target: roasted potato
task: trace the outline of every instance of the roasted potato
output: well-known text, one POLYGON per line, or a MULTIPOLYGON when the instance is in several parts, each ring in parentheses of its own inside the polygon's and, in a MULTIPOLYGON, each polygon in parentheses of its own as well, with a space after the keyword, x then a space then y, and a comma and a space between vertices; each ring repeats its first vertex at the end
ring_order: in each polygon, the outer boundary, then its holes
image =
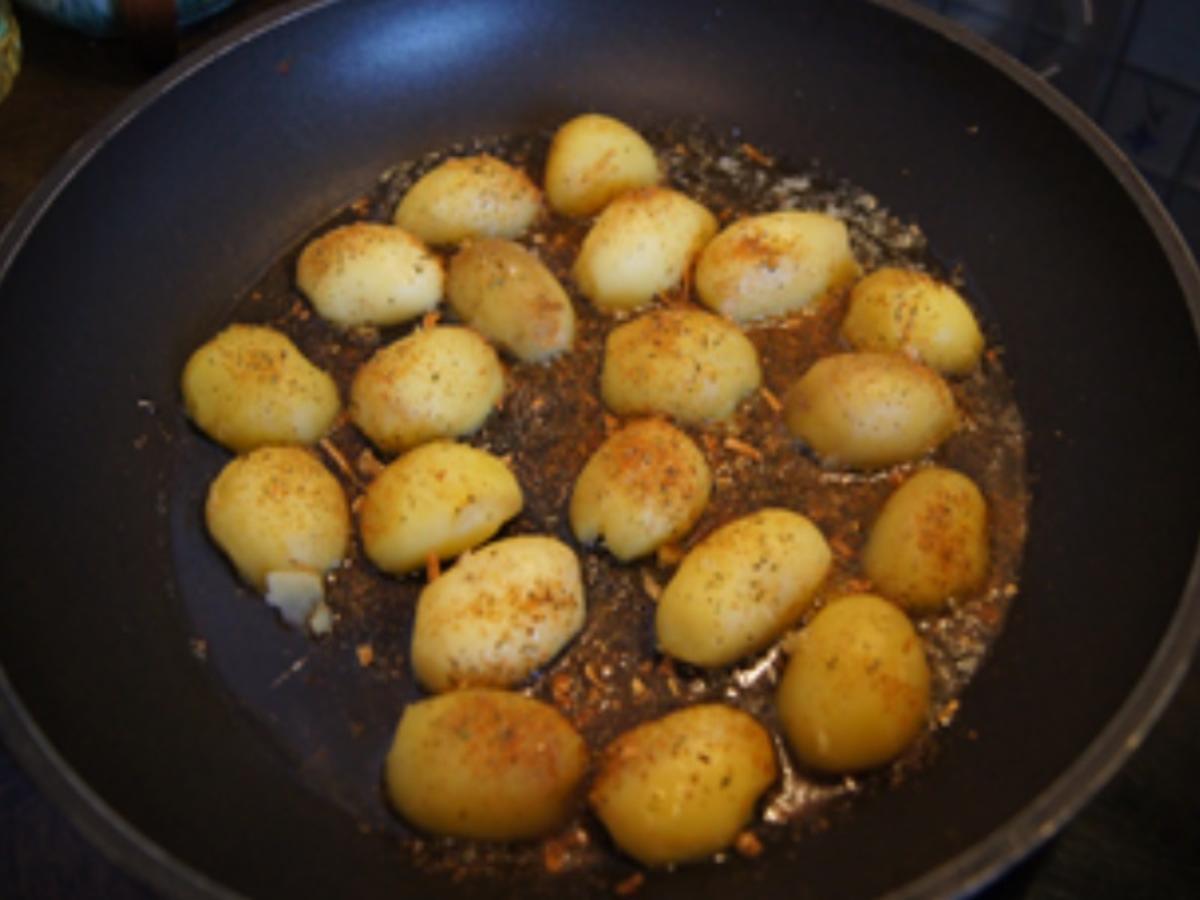
POLYGON ((368 485, 358 511, 360 532, 367 557, 381 570, 394 574, 403 574, 424 567, 431 556, 447 560, 487 540, 523 508, 523 496, 517 480, 502 460, 483 450, 447 441, 435 441, 414 449, 391 463, 368 485))
POLYGON ((838 598, 819 611, 796 638, 776 698, 783 729, 796 758, 809 767, 827 773, 851 773, 879 766, 895 757, 917 737, 927 720, 930 695, 930 673, 921 641, 904 613, 886 600, 866 593, 838 598))
POLYGON ((918 271, 887 267, 874 272, 857 282, 851 292, 849 307, 841 326, 841 334, 856 350, 901 352, 940 372, 956 375, 966 374, 976 367, 984 346, 984 339, 974 314, 963 298, 954 288, 918 271))
POLYGON ((628 730, 605 748, 589 797, 590 804, 616 843, 626 853, 645 864, 655 866, 698 859, 727 848, 752 818, 758 797, 776 780, 778 770, 773 746, 767 731, 749 714, 721 704, 699 704, 628 730))
POLYGON ((575 484, 570 503, 570 522, 575 536, 586 544, 601 538, 611 553, 623 562, 651 553, 663 544, 681 538, 697 520, 708 501, 712 487, 711 473, 703 454, 686 434, 660 419, 645 419, 629 424, 606 439, 588 461, 575 484))
POLYGON ((334 379, 307 360, 288 337, 268 326, 232 324, 190 355, 182 376, 182 392, 186 411, 199 428, 223 446, 240 453, 270 444, 313 444, 330 428, 341 407, 334 379))
POLYGON ((986 502, 978 487, 966 476, 950 469, 931 467, 912 476, 888 498, 871 529, 862 557, 864 571, 879 592, 914 612, 930 612, 942 608, 948 599, 978 588, 987 576, 989 546, 986 502))
POLYGON ((497 541, 463 556, 451 569, 427 585, 419 596, 412 639, 412 663, 417 678, 427 689, 440 692, 465 687, 512 687, 525 681, 536 669, 551 661, 582 628, 585 618, 584 590, 578 561, 572 548, 550 537, 525 535, 497 541))
POLYGON ((595 221, 584 240, 572 270, 574 280, 581 292, 603 311, 631 310, 649 304, 656 295, 678 285, 698 252, 716 231, 716 218, 703 206, 679 192, 662 187, 646 187, 627 192, 610 203, 595 221))
POLYGON ((470 688, 411 704, 405 709, 386 759, 384 777, 387 797, 397 812, 415 827, 432 834, 495 841, 527 840, 545 835, 567 823, 588 764, 588 750, 582 738, 561 714, 549 705, 513 692, 470 688))
POLYGON ((541 362, 571 348, 575 334, 575 314, 570 299, 557 279, 532 252, 511 241, 486 238, 467 242, 450 263, 446 292, 451 306, 469 325, 523 361, 541 362))
POLYGON ((832 553, 819 529, 803 516, 789 510, 770 508, 731 521, 706 537, 687 554, 659 598, 655 623, 658 642, 665 653, 694 665, 714 667, 730 664, 769 645, 801 617, 830 569, 832 553))
POLYGON ((577 217, 595 214, 615 197, 630 189, 653 185, 660 180, 658 161, 652 148, 636 131, 617 119, 600 114, 584 114, 574 118, 559 128, 551 142, 546 165, 544 183, 547 200, 551 208, 564 215, 577 217))
POLYGON ((940 445, 957 428, 958 416, 952 391, 937 373, 899 354, 862 352, 838 354, 820 359, 789 389, 784 399, 786 425, 793 434, 805 441, 826 465, 869 470, 917 459, 940 445))
POLYGON ((396 453, 433 439, 464 436, 479 429, 504 392, 504 372, 494 349, 473 330, 455 326, 437 326, 417 331, 378 350, 356 373, 350 390, 349 417, 376 447, 388 453, 396 453))
POLYGON ((297 264, 297 286, 309 299, 320 316, 340 326, 374 325, 385 326, 402 323, 432 309, 442 298, 444 278, 441 262, 418 238, 399 227, 379 223, 358 222, 336 228, 316 238, 303 249, 297 264))
POLYGON ((405 194, 394 213, 394 222, 428 243, 438 245, 453 244, 471 237, 519 237, 532 225, 541 210, 541 193, 524 172, 490 155, 482 155, 448 159, 423 176, 405 194))
POLYGON ((783 211, 744 218, 727 227, 705 247, 696 264, 695 283, 700 300, 708 307, 739 322, 783 315, 808 308, 824 294, 854 279, 860 271, 851 250, 846 225, 834 217, 815 212, 783 211))
POLYGON ((759 388, 762 376, 755 346, 736 326, 719 317, 693 309, 654 310, 613 329, 606 340, 601 380, 601 394, 606 406, 619 415, 666 415, 688 425, 730 418, 740 400, 759 388))

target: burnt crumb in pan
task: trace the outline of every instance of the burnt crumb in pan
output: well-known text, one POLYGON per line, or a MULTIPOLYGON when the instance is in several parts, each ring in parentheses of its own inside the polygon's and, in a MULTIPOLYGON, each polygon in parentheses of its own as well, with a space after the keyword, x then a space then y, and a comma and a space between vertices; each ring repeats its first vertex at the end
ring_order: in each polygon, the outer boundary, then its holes
MULTIPOLYGON (((467 442, 508 459, 525 493, 526 508, 498 534, 549 533, 576 548, 581 562, 588 606, 587 624, 564 653, 534 678, 523 692, 555 705, 596 751, 628 727, 698 701, 719 700, 746 709, 774 733, 783 776, 766 797, 758 819, 729 852, 752 858, 829 826, 837 811, 933 762, 939 729, 952 722, 960 695, 998 634, 1014 592, 1029 505, 1023 428, 993 332, 978 370, 951 382, 965 425, 933 455, 934 462, 961 470, 979 485, 989 504, 991 568, 987 583, 942 614, 916 620, 934 674, 929 729, 902 757, 880 771, 852 778, 813 776, 789 761, 772 700, 786 657, 780 645, 726 670, 706 671, 674 662, 656 652, 653 624, 655 601, 684 554, 721 524, 765 506, 786 506, 803 513, 821 529, 834 553, 834 568, 816 603, 867 586, 858 561, 869 527, 889 493, 916 467, 909 463, 866 475, 822 469, 784 427, 780 399, 789 385, 820 357, 846 349, 837 335, 847 296, 836 292, 814 313, 745 327, 761 358, 764 386, 724 425, 685 428, 702 450, 715 477, 712 500, 686 539, 645 561, 622 565, 602 549, 577 546, 566 518, 572 486, 587 459, 617 423, 600 402, 598 388, 604 338, 618 320, 600 313, 575 290, 569 271, 589 222, 547 215, 523 239, 559 279, 574 303, 578 332, 573 350, 543 365, 505 360, 507 385, 501 406, 467 442)), ((269 732, 313 788, 349 811, 364 831, 379 834, 414 864, 459 880, 507 874, 530 877, 530 890, 562 893, 563 881, 530 876, 574 872, 572 884, 636 889, 630 864, 615 853, 601 826, 583 809, 562 832, 538 844, 498 845, 418 836, 387 810, 378 782, 381 763, 403 705, 420 696, 408 664, 412 616, 425 577, 390 578, 373 569, 357 541, 348 560, 332 577, 327 599, 336 623, 330 636, 311 640, 272 684, 247 684, 235 663, 221 667, 223 635, 203 632, 210 662, 238 702, 269 732)), ((692 123, 646 132, 663 165, 667 183, 708 207, 723 227, 742 215, 788 209, 828 212, 847 223, 855 255, 866 272, 888 264, 927 271, 954 284, 962 280, 936 261, 919 226, 899 221, 868 191, 828 175, 816 162, 801 165, 692 123)), ((519 167, 540 184, 550 133, 474 141, 395 166, 371 191, 316 229, 272 267, 237 309, 235 320, 268 323, 285 332, 311 361, 332 374, 345 398, 354 372, 377 348, 417 327, 336 329, 317 316, 295 288, 293 273, 302 244, 336 225, 354 221, 388 221, 402 194, 419 176, 449 156, 486 152, 519 167)), ((353 508, 384 461, 343 416, 317 448, 346 491, 353 508)), ((240 614, 270 615, 239 594, 228 600, 245 608, 240 614)), ((685 302, 679 294, 660 298, 667 305, 685 302)))

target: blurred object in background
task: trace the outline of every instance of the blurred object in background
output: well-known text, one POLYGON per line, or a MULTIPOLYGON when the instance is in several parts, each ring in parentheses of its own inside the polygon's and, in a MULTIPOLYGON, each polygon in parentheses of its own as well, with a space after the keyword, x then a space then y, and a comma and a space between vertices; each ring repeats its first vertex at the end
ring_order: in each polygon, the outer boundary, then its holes
POLYGON ((138 18, 161 11, 181 28, 185 28, 231 5, 234 0, 44 0, 43 0, 17 0, 19 4, 59 24, 72 28, 92 37, 115 37, 129 34, 130 18, 138 18))
POLYGON ((21 53, 20 33, 9 0, 0 0, 0 102, 8 95, 20 67, 21 53))

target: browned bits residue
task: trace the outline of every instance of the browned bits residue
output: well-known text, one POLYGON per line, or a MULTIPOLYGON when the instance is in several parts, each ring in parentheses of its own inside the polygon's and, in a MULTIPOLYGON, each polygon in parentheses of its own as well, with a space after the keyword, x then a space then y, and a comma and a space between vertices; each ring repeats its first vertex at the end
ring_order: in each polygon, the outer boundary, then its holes
POLYGON ((349 462, 339 448, 327 437, 322 437, 318 442, 318 446, 339 471, 354 485, 361 488, 361 482, 355 469, 349 462))
POLYGON ((366 217, 370 211, 372 202, 370 195, 362 195, 354 200, 348 208, 357 216, 362 217, 366 217))
POLYGON ((202 638, 194 637, 189 640, 189 649, 195 659, 206 662, 208 653, 208 641, 202 638))
POLYGON ((659 546, 656 551, 656 558, 658 565, 668 567, 676 565, 683 559, 686 554, 685 550, 675 543, 666 543, 659 546))
POLYGON ((355 466, 359 474, 366 479, 371 480, 375 478, 384 470, 385 466, 370 447, 364 447, 358 455, 355 462, 355 466))
POLYGON ((375 657, 374 650, 371 644, 366 643, 358 645, 355 649, 355 652, 357 660, 360 666, 365 667, 372 665, 375 657))
POLYGON ((643 570, 641 575, 643 591, 653 600, 657 602, 661 596, 662 588, 649 571, 643 570))
POLYGON ((570 710, 573 704, 574 681, 571 676, 563 672, 558 672, 551 677, 551 695, 556 706, 564 710, 570 710))
POLYGON ((760 388, 760 393, 767 406, 776 414, 782 413, 784 406, 777 395, 768 388, 764 386, 760 388))
POLYGON ((758 836, 751 830, 745 830, 738 834, 734 844, 735 850, 742 856, 748 858, 757 858, 763 853, 764 847, 758 836))
POLYGON ((740 455, 750 459, 756 462, 762 462, 764 459, 762 452, 755 447, 740 439, 733 437, 726 437, 723 443, 724 447, 740 455))
POLYGON ((572 867, 573 863, 577 863, 578 851, 590 844, 590 839, 586 830, 581 827, 574 827, 564 834, 547 839, 542 845, 542 860, 545 871, 551 874, 558 874, 572 867))
POLYGON ((739 150, 749 159, 759 165, 770 168, 775 166, 775 160, 771 157, 764 153, 752 144, 747 142, 741 144, 739 150))
POLYGON ((440 559, 436 552, 431 551, 426 558, 426 578, 427 582, 431 583, 437 580, 441 574, 441 566, 440 559))
POLYGON ((944 728, 950 725, 958 711, 960 704, 957 699, 951 699, 942 705, 938 710, 936 715, 936 719, 939 726, 944 728))
POLYGON ((437 326, 441 320, 441 312, 434 310, 424 314, 421 320, 420 328, 424 330, 430 330, 437 326))
POLYGON ((620 896, 630 896, 639 890, 643 885, 645 881, 645 877, 643 873, 638 872, 631 875, 618 883, 614 889, 616 894, 620 896))

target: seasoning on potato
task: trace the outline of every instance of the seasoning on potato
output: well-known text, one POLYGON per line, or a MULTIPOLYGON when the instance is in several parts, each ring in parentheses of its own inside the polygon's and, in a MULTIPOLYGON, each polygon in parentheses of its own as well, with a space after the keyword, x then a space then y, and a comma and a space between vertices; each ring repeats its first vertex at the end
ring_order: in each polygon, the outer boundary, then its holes
POLYGON ((575 337, 575 314, 570 299, 557 279, 532 252, 512 241, 485 238, 468 242, 451 260, 446 290, 450 304, 466 323, 523 361, 538 362, 547 360, 569 349, 575 337))
POLYGON ((515 238, 525 233, 541 212, 541 193, 524 172, 490 155, 449 158, 423 176, 405 193, 394 213, 394 222, 430 244, 440 245, 454 244, 471 237, 494 237, 515 238))
POLYGON ((727 523, 705 538, 689 552, 662 593, 657 606, 655 625, 659 645, 669 655, 698 666, 715 667, 729 664, 766 647, 802 616, 829 570, 833 554, 819 529, 803 516, 790 510, 767 508, 727 523))
POLYGON ((613 329, 606 340, 601 378, 601 396, 607 406, 618 415, 665 415, 687 425, 729 419, 741 400, 759 388, 762 377, 757 352, 748 338, 727 320, 698 310, 679 308, 652 311, 613 329))
POLYGON ((504 392, 504 372, 494 349, 472 329, 455 326, 437 326, 420 329, 378 350, 356 373, 350 391, 349 415, 354 423, 376 447, 386 452, 397 453, 430 440, 463 436, 478 430, 504 392))
POLYGON ((313 444, 330 428, 340 409, 338 390, 332 378, 309 361, 286 335, 268 326, 232 324, 194 352, 189 359, 182 374, 182 393, 187 413, 201 430, 220 444, 236 452, 246 452, 268 444, 313 444))
POLYGON ((515 841, 542 837, 565 824, 571 813, 590 759, 586 744, 568 721, 553 707, 522 695, 498 690, 466 689, 410 704, 402 715, 386 758, 384 780, 387 797, 398 813, 415 827, 432 834, 495 841, 515 841))
POLYGON ((766 730, 749 714, 721 704, 696 704, 623 733, 604 750, 589 797, 590 804, 619 848, 644 864, 656 866, 699 859, 729 847, 752 817, 759 797, 777 779, 777 764, 772 742, 766 730))
POLYGON ((914 612, 926 613, 940 610, 949 599, 980 587, 987 573, 989 556, 986 500, 972 479, 956 471, 933 466, 913 475, 887 499, 871 530, 862 554, 863 570, 879 592, 914 612))
POLYGON ((314 239, 301 251, 296 270, 297 287, 310 299, 317 314, 342 327, 365 325, 386 326, 402 323, 433 309, 442 298, 444 277, 441 261, 417 238, 398 226, 377 223, 357 222, 336 228, 314 239))
POLYGON ((486 541, 523 508, 523 496, 516 478, 502 460, 483 450, 447 441, 435 441, 416 448, 391 463, 368 485, 358 511, 360 532, 367 557, 382 571, 400 575, 423 568, 431 555, 444 561, 486 541))
POLYGON ((819 360, 789 389, 784 399, 786 424, 790 431, 807 443, 826 465, 869 470, 918 459, 941 444, 957 428, 958 418, 954 397, 948 385, 936 372, 899 354, 862 352, 836 354, 819 360))
POLYGON ((929 713, 930 671, 920 639, 904 612, 883 598, 867 593, 838 598, 820 610, 797 636, 777 694, 777 706, 787 741, 798 759, 807 766, 826 773, 850 773, 881 766, 902 752, 920 734, 929 713))
POLYGON ((412 663, 417 678, 427 689, 440 692, 467 687, 513 687, 525 681, 535 670, 554 659, 582 627, 585 619, 585 598, 579 562, 572 548, 548 536, 524 535, 494 542, 466 555, 422 590, 418 601, 412 639, 412 663))
POLYGON ((348 552, 351 530, 349 506, 340 483, 310 451, 299 447, 262 447, 228 462, 208 490, 205 508, 206 525, 216 545, 227 555, 244 581, 273 599, 291 625, 304 621, 323 596, 322 574, 337 565, 348 552))
POLYGON ((646 187, 622 194, 605 208, 586 235, 572 270, 572 275, 581 292, 603 311, 628 311, 647 305, 659 294, 680 284, 698 252, 715 232, 717 225, 715 217, 701 205, 680 192, 660 187, 646 187))
POLYGON ((655 152, 641 135, 624 123, 607 115, 585 114, 574 118, 559 128, 551 142, 546 165, 544 183, 547 200, 551 208, 564 215, 578 217, 591 215, 599 211, 616 196, 629 190, 656 184, 661 177, 655 152))
POLYGON ((808 308, 826 293, 853 280, 860 270, 851 250, 847 228, 843 222, 831 216, 814 212, 784 211, 742 218, 722 231, 704 249, 696 264, 695 283, 700 300, 708 307, 739 322, 783 315, 808 308))
POLYGON ((570 521, 575 537, 587 544, 601 538, 612 555, 625 562, 653 552, 659 547, 683 536, 694 525, 708 501, 712 487, 712 475, 703 454, 685 433, 658 418, 635 421, 607 438, 587 462, 575 484, 570 503, 570 521))
POLYGON ((976 367, 984 346, 984 339, 974 314, 960 294, 953 288, 920 271, 884 267, 864 277, 852 288, 849 307, 841 326, 841 334, 857 350, 902 352, 940 372, 955 375, 966 374, 976 367))

